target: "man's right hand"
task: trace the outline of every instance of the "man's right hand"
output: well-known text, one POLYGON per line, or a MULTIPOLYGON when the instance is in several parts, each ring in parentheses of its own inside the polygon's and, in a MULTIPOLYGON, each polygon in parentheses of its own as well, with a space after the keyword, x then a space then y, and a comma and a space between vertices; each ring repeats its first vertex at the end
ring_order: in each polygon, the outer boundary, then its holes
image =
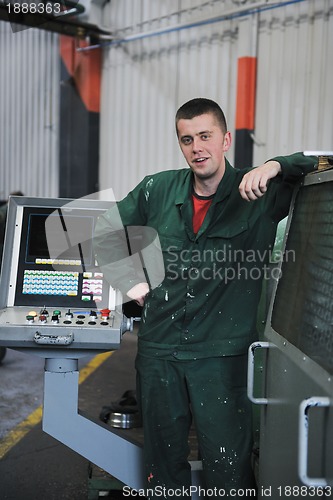
POLYGON ((149 287, 148 283, 144 282, 136 285, 130 289, 127 293, 127 295, 130 299, 135 301, 138 305, 142 307, 144 304, 145 298, 149 291, 149 287))

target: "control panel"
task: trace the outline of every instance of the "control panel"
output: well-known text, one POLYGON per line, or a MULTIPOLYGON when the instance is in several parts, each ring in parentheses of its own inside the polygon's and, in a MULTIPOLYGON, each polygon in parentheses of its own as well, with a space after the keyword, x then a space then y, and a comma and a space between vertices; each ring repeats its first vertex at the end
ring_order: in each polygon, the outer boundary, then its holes
POLYGON ((68 349, 112 350, 119 347, 122 333, 131 328, 131 321, 122 314, 122 298, 120 292, 112 288, 106 281, 94 258, 93 245, 93 234, 97 218, 111 206, 111 202, 86 199, 76 200, 18 197, 11 197, 9 205, 0 284, 0 345, 16 348, 36 348, 49 346, 54 349, 62 347, 68 349))

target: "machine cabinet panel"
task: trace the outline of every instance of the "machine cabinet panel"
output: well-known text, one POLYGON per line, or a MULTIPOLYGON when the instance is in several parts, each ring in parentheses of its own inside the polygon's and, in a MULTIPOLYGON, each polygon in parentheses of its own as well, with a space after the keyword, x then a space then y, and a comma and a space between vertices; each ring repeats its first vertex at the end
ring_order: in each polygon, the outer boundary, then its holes
MULTIPOLYGON (((307 356, 301 356, 293 346, 281 338, 271 336, 270 341, 275 340, 275 346, 268 350, 266 362, 266 375, 265 388, 268 404, 263 406, 261 412, 261 431, 260 442, 259 491, 272 491, 271 498, 290 498, 289 487, 297 487, 306 486, 299 476, 300 432, 300 406, 303 400, 313 397, 332 397, 333 389, 331 379, 324 373, 320 374, 317 366, 307 356), (324 380, 319 380, 321 374, 324 380)), ((310 478, 323 478, 332 488, 333 497, 333 450, 332 446, 333 414, 333 407, 312 407, 308 413, 308 452, 307 471, 310 478)), ((303 488, 302 498, 317 498, 324 497, 323 491, 310 488, 306 496, 307 489, 303 488)), ((315 482, 310 482, 311 486, 315 487, 315 482)))
POLYGON ((280 266, 280 276, 275 286, 269 311, 264 336, 269 345, 266 354, 263 389, 266 400, 262 400, 260 442, 259 477, 259 498, 318 498, 333 497, 333 170, 328 170, 307 176, 294 198, 287 225, 283 261, 280 266))

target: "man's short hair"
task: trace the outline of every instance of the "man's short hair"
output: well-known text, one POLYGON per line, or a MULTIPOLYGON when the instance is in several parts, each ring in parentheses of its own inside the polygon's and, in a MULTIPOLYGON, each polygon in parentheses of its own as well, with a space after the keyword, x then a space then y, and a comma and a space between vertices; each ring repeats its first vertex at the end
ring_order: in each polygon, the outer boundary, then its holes
POLYGON ((180 119, 192 119, 197 116, 205 114, 212 114, 216 118, 217 122, 221 129, 224 135, 227 131, 227 125, 225 116, 222 110, 218 104, 214 101, 206 98, 195 98, 185 103, 178 109, 175 120, 176 122, 176 130, 178 136, 178 129, 177 124, 180 119))

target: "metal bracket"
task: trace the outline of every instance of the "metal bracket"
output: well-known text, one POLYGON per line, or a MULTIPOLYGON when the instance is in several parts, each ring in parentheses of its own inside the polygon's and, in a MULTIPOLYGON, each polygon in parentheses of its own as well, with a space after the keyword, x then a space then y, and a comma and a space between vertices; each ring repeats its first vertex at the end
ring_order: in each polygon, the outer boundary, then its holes
MULTIPOLYGON (((44 384, 43 430, 56 439, 98 466, 131 488, 138 490, 145 488, 144 475, 144 462, 142 452, 142 445, 120 431, 88 418, 78 410, 79 388, 79 374, 77 360, 59 359, 46 359, 45 367, 44 384)), ((192 500, 199 500, 199 494, 194 491, 199 491, 199 487, 202 483, 201 462, 190 462, 191 467, 192 485, 196 485, 196 490, 192 490, 192 500)))

